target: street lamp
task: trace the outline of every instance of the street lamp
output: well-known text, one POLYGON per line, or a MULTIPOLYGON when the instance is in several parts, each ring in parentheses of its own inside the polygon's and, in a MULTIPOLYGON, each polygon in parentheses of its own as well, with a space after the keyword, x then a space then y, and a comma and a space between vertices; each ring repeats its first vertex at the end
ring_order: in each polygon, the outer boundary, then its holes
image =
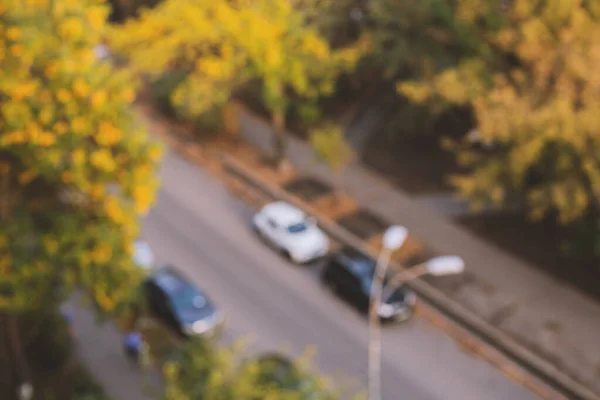
MULTIPOLYGON (((369 368, 368 384, 369 400, 381 400, 381 330, 379 313, 384 287, 384 281, 392 253, 403 245, 408 236, 407 228, 400 226, 392 226, 386 230, 383 239, 383 246, 378 258, 372 283, 369 311, 369 368)), ((389 291, 403 283, 427 274, 439 276, 463 273, 465 267, 463 259, 457 256, 442 256, 436 257, 396 274, 385 288, 389 291)))
POLYGON ((18 392, 18 396, 19 400, 29 400, 33 398, 34 390, 33 391, 33 386, 28 382, 24 382, 19 388, 18 392))

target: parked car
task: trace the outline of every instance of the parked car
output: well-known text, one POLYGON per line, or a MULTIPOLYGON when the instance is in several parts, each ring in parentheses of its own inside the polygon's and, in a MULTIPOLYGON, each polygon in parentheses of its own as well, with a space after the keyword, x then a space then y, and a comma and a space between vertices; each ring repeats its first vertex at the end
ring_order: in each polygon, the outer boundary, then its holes
POLYGON ((182 335, 187 337, 192 336, 210 334, 218 330, 224 321, 223 317, 205 293, 187 280, 183 275, 170 266, 166 266, 156 270, 145 282, 145 292, 150 312, 157 318, 182 335))
POLYGON ((145 240, 141 239, 137 239, 134 243, 134 252, 133 259, 134 263, 144 269, 150 270, 154 267, 155 259, 154 254, 149 244, 145 240))
MULTIPOLYGON (((375 271, 376 262, 369 257, 357 251, 350 249, 344 249, 329 259, 323 270, 321 277, 322 281, 338 295, 362 311, 368 312, 370 299, 371 287, 375 271)), ((406 287, 399 287, 393 288, 388 286, 389 276, 384 279, 384 293, 388 293, 387 298, 383 298, 379 313, 382 320, 388 320, 403 321, 407 320, 412 316, 416 302, 416 295, 406 287)))
POLYGON ((331 394, 326 391, 324 387, 319 384, 315 378, 301 370, 295 365, 293 361, 281 354, 277 353, 267 353, 258 357, 257 362, 259 366, 260 374, 260 383, 264 385, 272 385, 279 388, 286 389, 298 394, 298 399, 309 400, 333 400, 334 398, 331 394))
POLYGON ((253 228, 262 239, 273 246, 285 256, 297 264, 302 264, 310 262, 325 256, 329 250, 329 239, 318 226, 315 220, 307 215, 301 210, 286 202, 278 201, 266 205, 259 212, 254 215, 252 223, 253 228))

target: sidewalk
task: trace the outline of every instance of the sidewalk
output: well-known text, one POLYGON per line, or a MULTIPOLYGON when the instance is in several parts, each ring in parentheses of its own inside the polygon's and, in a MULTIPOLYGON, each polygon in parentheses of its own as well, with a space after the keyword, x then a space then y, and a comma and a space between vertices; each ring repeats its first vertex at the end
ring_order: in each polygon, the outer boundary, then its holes
MULTIPOLYGON (((600 338, 600 305, 571 287, 538 271, 532 266, 504 252, 453 223, 449 218, 417 202, 407 194, 395 188, 360 164, 354 163, 347 168, 344 174, 344 190, 364 207, 388 221, 406 226, 410 232, 440 253, 459 255, 465 259, 468 271, 459 279, 449 279, 431 282, 449 296, 494 324, 542 353, 590 387, 600 392, 600 338)), ((288 155, 291 162, 300 172, 312 175, 330 184, 336 183, 332 172, 324 165, 316 162, 308 144, 290 135, 288 155)), ((267 152, 271 150, 271 129, 267 122, 242 108, 239 115, 240 135, 250 143, 267 152)))
POLYGON ((161 380, 158 372, 152 370, 145 372, 128 360, 123 351, 122 344, 123 336, 116 326, 109 322, 103 324, 97 323, 93 313, 76 300, 71 300, 70 305, 73 311, 73 324, 75 332, 75 353, 79 360, 104 390, 107 396, 113 400, 151 400, 156 399, 159 392, 150 388, 161 380))

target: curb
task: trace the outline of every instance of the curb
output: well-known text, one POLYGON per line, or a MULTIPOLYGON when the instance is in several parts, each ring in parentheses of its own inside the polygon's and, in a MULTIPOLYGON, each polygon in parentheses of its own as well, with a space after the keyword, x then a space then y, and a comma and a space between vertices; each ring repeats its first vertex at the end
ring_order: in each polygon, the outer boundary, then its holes
MULTIPOLYGON (((434 287, 421 280, 414 280, 407 284, 422 298, 419 312, 430 322, 443 330, 456 340, 460 345, 492 363, 512 379, 518 382, 544 399, 600 400, 600 396, 560 371, 557 367, 544 360, 480 317, 456 302, 434 287)), ((321 228, 338 241, 357 249, 363 253, 375 258, 377 254, 356 236, 341 227, 328 217, 318 212, 306 203, 275 184, 266 182, 249 168, 227 155, 222 155, 222 161, 225 172, 241 180, 246 184, 274 199, 281 199, 300 208, 317 219, 321 228)), ((398 268, 403 268, 396 263, 391 263, 398 268)))

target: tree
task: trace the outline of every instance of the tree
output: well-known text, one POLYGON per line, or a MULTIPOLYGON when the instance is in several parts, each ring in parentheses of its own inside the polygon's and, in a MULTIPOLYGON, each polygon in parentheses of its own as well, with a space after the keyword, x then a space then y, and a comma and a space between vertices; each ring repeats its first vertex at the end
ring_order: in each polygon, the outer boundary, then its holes
POLYGON ((291 375, 281 370, 274 369, 275 365, 263 362, 256 359, 244 360, 243 346, 241 341, 230 348, 219 348, 211 340, 196 338, 186 343, 177 353, 173 361, 167 363, 164 368, 166 386, 164 400, 198 400, 202 399, 231 400, 243 399, 253 400, 333 400, 335 397, 327 391, 326 386, 321 380, 306 373, 300 361, 291 375))
POLYGON ((176 75, 180 78, 173 82, 173 89, 170 96, 171 102, 181 117, 192 119, 228 102, 234 89, 249 78, 245 66, 248 58, 234 39, 243 33, 237 2, 218 0, 167 0, 153 9, 142 12, 139 18, 129 20, 122 26, 114 27, 109 36, 111 47, 116 53, 128 58, 132 67, 148 76, 151 80, 156 81, 167 75, 176 75))
POLYGON ((214 107, 224 105, 238 87, 252 79, 259 79, 262 83, 264 103, 270 111, 275 135, 275 159, 279 165, 285 156, 285 119, 290 103, 299 99, 314 99, 320 96, 333 94, 337 76, 354 67, 367 44, 364 39, 351 46, 333 50, 314 22, 314 10, 309 6, 320 3, 314 0, 296 0, 292 1, 262 0, 233 2, 221 0, 168 0, 151 11, 144 12, 138 20, 129 22, 115 31, 111 42, 115 50, 128 56, 137 68, 155 78, 176 69, 185 70, 186 78, 176 87, 171 100, 190 117, 198 116, 214 107))
POLYGON ((254 2, 254 7, 243 10, 242 19, 247 29, 239 38, 248 56, 251 75, 260 78, 263 84, 263 93, 264 103, 271 113, 271 119, 274 132, 274 156, 276 164, 281 167, 285 167, 286 137, 286 116, 291 102, 298 99, 312 100, 333 94, 337 78, 343 73, 352 70, 366 48, 366 41, 362 40, 344 48, 332 49, 313 21, 310 5, 311 1, 298 0, 294 1, 261 0, 254 2))
MULTIPOLYGON (((600 71, 596 67, 600 59, 600 43, 594 39, 600 32, 600 8, 596 2, 547 0, 535 3, 524 0, 516 0, 506 5, 500 30, 486 32, 487 51, 464 59, 456 66, 443 71, 430 80, 400 84, 399 88, 402 93, 417 102, 440 101, 447 104, 471 107, 475 113, 478 130, 484 141, 493 145, 492 150, 482 151, 476 149, 467 141, 451 144, 461 164, 471 169, 470 173, 451 179, 455 186, 478 207, 489 203, 500 206, 515 193, 526 196, 533 217, 537 218, 556 213, 560 222, 567 223, 597 212, 600 192, 600 142, 597 134, 600 127, 600 118, 596 112, 600 103, 600 71)), ((476 9, 488 3, 482 1, 472 7, 476 9)))
POLYGON ((138 281, 139 275, 131 260, 133 239, 138 235, 137 217, 148 211, 156 190, 155 166, 161 155, 161 148, 150 142, 145 132, 138 124, 130 106, 135 97, 134 78, 125 70, 115 70, 110 63, 96 60, 93 49, 102 39, 109 10, 101 0, 66 1, 58 0, 50 1, 4 1, 0 8, 0 331, 9 340, 0 353, 12 355, 0 369, 8 374, 14 371, 0 397, 13 398, 15 385, 30 378, 23 353, 25 332, 19 332, 19 319, 21 315, 55 307, 76 287, 82 288, 100 312, 115 312, 138 281))
MULTIPOLYGON (((336 174, 338 185, 338 190, 342 189, 342 174, 347 165, 351 162, 355 155, 353 148, 347 141, 342 128, 334 123, 328 123, 312 131, 309 140, 317 159, 325 163, 333 169, 336 174)), ((336 195, 336 200, 339 198, 336 195)))

